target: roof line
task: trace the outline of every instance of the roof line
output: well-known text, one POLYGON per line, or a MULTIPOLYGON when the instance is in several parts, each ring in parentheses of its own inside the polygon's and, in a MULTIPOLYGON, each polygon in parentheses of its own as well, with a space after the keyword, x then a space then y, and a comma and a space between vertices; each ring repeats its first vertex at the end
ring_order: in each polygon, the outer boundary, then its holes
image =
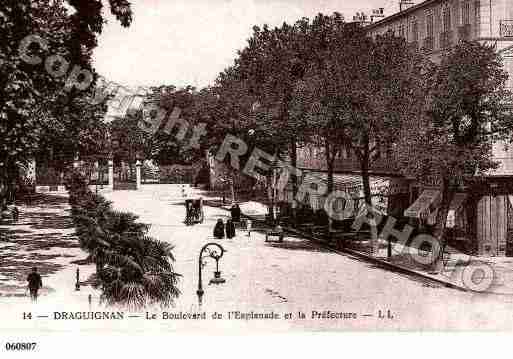
POLYGON ((426 0, 416 5, 410 7, 402 11, 397 12, 379 21, 370 24, 365 27, 368 31, 378 26, 386 23, 404 15, 413 12, 418 9, 430 4, 433 3, 441 1, 442 0, 426 0))

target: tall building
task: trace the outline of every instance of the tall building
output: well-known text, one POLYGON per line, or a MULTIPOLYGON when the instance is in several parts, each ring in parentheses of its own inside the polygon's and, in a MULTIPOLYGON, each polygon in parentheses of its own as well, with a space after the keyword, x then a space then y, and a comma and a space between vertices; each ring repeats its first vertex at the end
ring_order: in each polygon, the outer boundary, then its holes
MULTIPOLYGON (((373 24, 368 25, 369 34, 376 35, 391 31, 402 37, 429 56, 435 62, 439 60, 443 50, 455 45, 459 40, 472 40, 493 46, 503 59, 504 69, 510 74, 506 86, 513 91, 513 0, 428 0, 417 4, 408 4, 401 11, 373 24)), ((472 199, 468 192, 460 194, 457 203, 452 206, 453 225, 460 230, 462 241, 473 241, 478 254, 487 255, 513 255, 513 151, 507 147, 505 143, 494 143, 493 148, 494 159, 500 163, 500 168, 489 173, 485 186, 472 199)), ((426 199, 420 191, 419 197, 404 214, 416 216, 424 208, 418 204, 426 199), (408 212, 413 207, 421 210, 408 212)))
MULTIPOLYGON (((403 10, 374 23, 369 24, 367 28, 370 35, 383 34, 391 30, 395 35, 403 37, 409 42, 423 51, 436 61, 444 49, 452 46, 460 40, 475 40, 480 42, 494 45, 499 53, 503 56, 505 68, 509 73, 513 75, 513 1, 509 0, 428 0, 414 5, 411 1, 401 1, 400 6, 403 10)), ((507 86, 513 90, 513 76, 510 76, 507 86)))

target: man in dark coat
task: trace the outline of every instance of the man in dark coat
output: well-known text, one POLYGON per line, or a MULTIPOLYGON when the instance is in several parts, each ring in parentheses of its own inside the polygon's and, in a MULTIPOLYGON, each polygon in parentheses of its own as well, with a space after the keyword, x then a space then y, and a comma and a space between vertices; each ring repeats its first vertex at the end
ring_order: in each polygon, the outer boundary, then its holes
POLYGON ((229 240, 230 239, 234 237, 235 237, 235 226, 232 220, 228 219, 226 223, 226 236, 229 240))
POLYGON ((32 271, 28 276, 27 278, 28 286, 30 293, 30 295, 33 301, 36 301, 38 296, 38 290, 43 286, 42 284, 42 280, 40 275, 37 271, 37 267, 34 267, 32 271))
POLYGON ((218 219, 218 220, 214 228, 213 236, 218 239, 223 239, 225 234, 225 227, 222 219, 218 219))
POLYGON ((241 210, 238 204, 236 202, 231 208, 230 210, 233 223, 234 222, 240 222, 241 212, 241 210))

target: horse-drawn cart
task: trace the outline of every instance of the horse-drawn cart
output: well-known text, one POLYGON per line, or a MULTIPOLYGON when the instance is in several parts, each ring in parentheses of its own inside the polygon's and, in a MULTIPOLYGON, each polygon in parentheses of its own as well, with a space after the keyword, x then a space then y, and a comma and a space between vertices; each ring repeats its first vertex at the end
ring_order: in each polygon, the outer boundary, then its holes
POLYGON ((202 198, 197 199, 186 199, 185 202, 186 212, 186 216, 185 221, 186 225, 191 225, 195 223, 203 223, 204 218, 203 205, 202 198))

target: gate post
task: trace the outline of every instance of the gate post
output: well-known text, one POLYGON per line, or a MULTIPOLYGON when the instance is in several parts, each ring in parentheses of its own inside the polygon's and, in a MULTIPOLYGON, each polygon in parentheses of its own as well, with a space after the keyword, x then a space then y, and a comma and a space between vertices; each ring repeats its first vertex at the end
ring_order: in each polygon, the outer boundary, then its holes
POLYGON ((114 175, 113 164, 113 160, 109 159, 108 162, 108 188, 111 190, 115 189, 114 188, 114 175))
POLYGON ((141 161, 137 160, 136 163, 136 188, 138 191, 141 187, 141 165, 142 167, 141 161))

